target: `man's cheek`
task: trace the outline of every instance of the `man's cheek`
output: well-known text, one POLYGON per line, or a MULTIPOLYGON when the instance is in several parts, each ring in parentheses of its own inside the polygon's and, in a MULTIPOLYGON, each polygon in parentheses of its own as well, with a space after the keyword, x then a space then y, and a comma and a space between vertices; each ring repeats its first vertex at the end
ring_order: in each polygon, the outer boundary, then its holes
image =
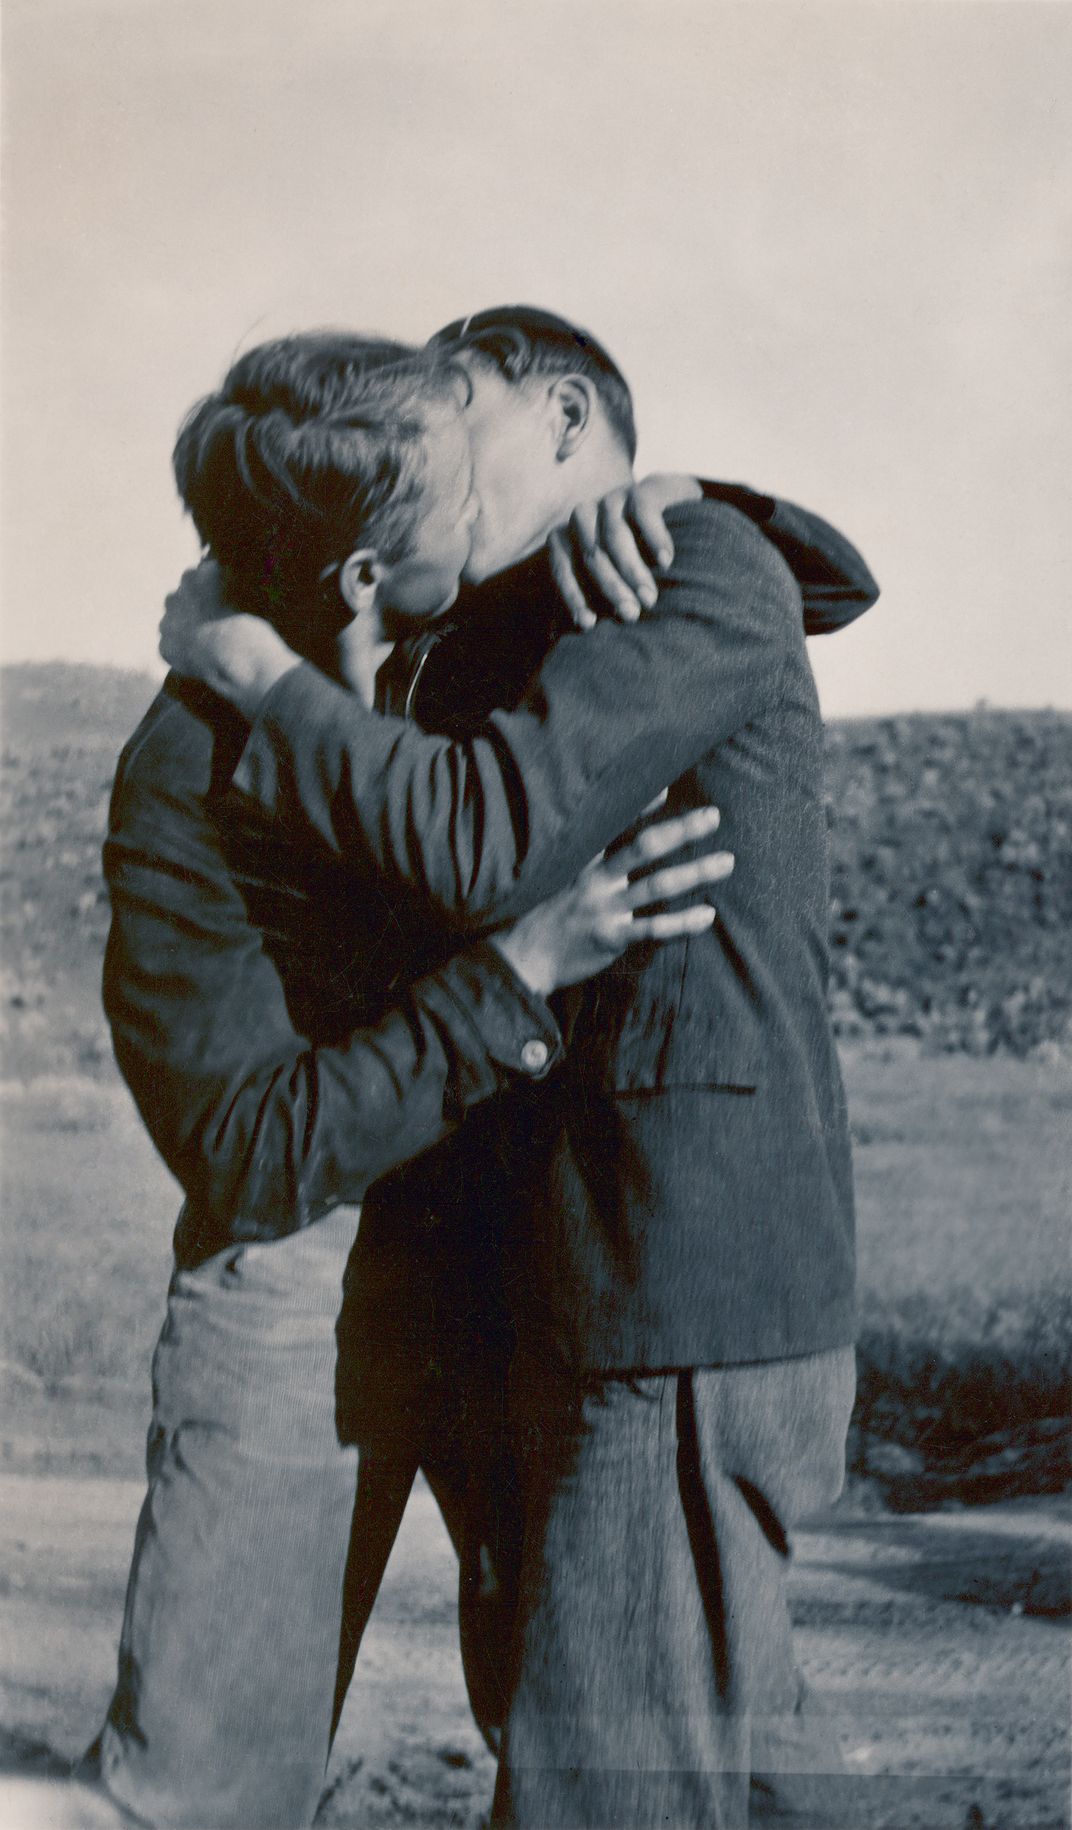
POLYGON ((468 582, 477 583, 484 577, 488 550, 487 529, 479 522, 474 529, 471 539, 469 553, 464 566, 462 575, 468 582))

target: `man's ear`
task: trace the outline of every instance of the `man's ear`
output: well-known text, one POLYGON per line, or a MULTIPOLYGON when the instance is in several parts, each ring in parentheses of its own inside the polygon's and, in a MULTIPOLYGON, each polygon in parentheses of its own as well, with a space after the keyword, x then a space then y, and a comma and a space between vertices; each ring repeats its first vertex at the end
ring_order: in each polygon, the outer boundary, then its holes
POLYGON ((591 425, 594 404, 592 384, 584 376, 564 376, 554 384, 552 395, 557 458, 560 462, 569 459, 584 441, 591 425))
POLYGON ((375 608, 385 569, 374 549, 356 549, 340 565, 338 578, 339 592, 354 618, 375 608))

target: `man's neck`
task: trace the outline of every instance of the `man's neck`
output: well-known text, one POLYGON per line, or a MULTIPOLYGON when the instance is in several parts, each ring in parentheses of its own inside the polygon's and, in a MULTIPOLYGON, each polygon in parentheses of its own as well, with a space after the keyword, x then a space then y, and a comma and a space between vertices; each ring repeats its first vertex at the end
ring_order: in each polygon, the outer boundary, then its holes
POLYGON ((566 480, 568 487, 564 492, 563 512, 557 525, 569 519, 575 509, 589 502, 598 501, 616 489, 630 487, 634 480, 632 465, 624 453, 615 446, 593 452, 589 461, 576 470, 570 464, 566 480))
POLYGON ((391 650, 391 644, 383 640, 379 624, 369 616, 356 618, 338 635, 324 636, 319 639, 294 637, 290 644, 298 659, 310 664, 336 682, 352 691, 369 707, 373 706, 376 674, 391 650))
POLYGON ((629 488, 634 480, 632 467, 626 455, 615 446, 587 453, 583 462, 578 456, 563 468, 563 486, 556 504, 548 515, 544 529, 495 576, 513 570, 545 547, 552 531, 568 522, 575 510, 588 503, 597 502, 618 488, 629 488))

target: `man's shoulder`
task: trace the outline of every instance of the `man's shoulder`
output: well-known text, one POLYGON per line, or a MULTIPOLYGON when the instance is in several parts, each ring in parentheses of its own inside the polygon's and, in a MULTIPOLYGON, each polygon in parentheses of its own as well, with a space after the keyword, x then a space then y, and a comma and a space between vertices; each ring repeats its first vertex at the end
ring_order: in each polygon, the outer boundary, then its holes
POLYGON ((120 754, 113 797, 113 818, 155 806, 194 809, 230 779, 248 729, 234 711, 208 689, 170 675, 120 754))
POLYGON ((684 615, 690 620, 710 624, 726 644, 742 644, 769 662, 772 653, 805 655, 800 587, 789 565, 751 518, 727 502, 706 499, 675 505, 664 517, 675 547, 671 564, 659 573, 660 591, 654 615, 684 615))
POLYGON ((742 572, 758 572, 783 590, 798 591, 792 568, 753 518, 731 503, 716 499, 705 498, 676 504, 666 511, 665 520, 674 542, 676 563, 694 562, 742 572))
POLYGON ((209 689, 170 675, 121 752, 117 778, 147 791, 207 793, 226 753, 239 750, 247 729, 237 714, 209 689))

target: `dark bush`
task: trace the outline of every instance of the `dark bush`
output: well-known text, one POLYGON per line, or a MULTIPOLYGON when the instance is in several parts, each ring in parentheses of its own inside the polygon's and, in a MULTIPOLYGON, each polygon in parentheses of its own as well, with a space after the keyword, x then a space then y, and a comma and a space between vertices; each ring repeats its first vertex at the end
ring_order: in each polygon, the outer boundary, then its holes
POLYGON ((1054 712, 1020 713, 979 710, 969 714, 923 715, 833 724, 828 733, 828 795, 833 856, 831 928, 832 1004, 836 1026, 842 1035, 914 1035, 940 1050, 1026 1054, 1042 1045, 1072 1042, 1072 716, 1054 712))

